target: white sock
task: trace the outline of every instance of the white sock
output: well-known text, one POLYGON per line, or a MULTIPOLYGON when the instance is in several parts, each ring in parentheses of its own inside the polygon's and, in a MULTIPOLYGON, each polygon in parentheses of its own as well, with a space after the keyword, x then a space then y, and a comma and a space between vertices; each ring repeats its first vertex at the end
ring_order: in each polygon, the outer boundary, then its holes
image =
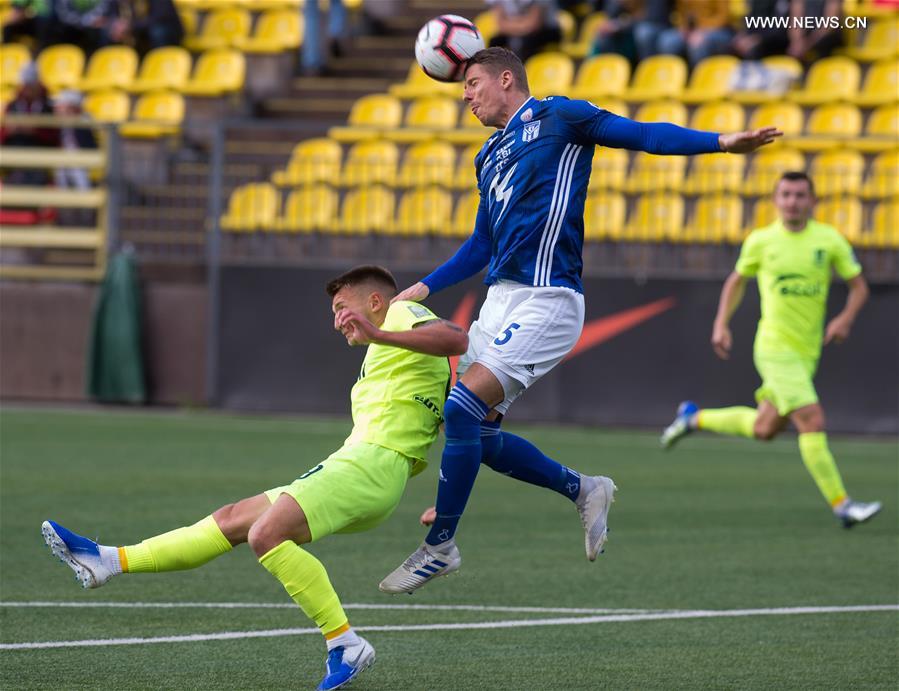
POLYGON ((340 635, 330 639, 326 639, 326 643, 328 651, 341 646, 349 648, 361 644, 361 640, 360 638, 351 627, 340 635))
POLYGON ((109 569, 114 574, 121 574, 122 570, 118 548, 104 545, 98 545, 101 563, 109 569))

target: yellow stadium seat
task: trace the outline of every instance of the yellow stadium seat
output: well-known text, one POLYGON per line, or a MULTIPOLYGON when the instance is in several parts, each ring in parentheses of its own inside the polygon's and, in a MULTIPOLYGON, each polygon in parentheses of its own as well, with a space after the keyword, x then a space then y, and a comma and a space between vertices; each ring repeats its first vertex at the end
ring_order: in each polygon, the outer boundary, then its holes
POLYGON ((27 47, 22 44, 14 43, 10 43, 0 45, 0 86, 17 85, 20 83, 19 76, 21 71, 27 64, 31 62, 31 54, 27 47))
POLYGON ((594 101, 610 96, 618 97, 625 92, 631 73, 630 63, 623 56, 615 54, 603 54, 588 59, 583 62, 578 70, 571 92, 572 98, 594 101))
MULTIPOLYGON (((567 43, 563 45, 563 50, 569 55, 574 58, 585 58, 590 54, 596 34, 600 25, 606 21, 606 16, 600 12, 595 12, 586 17, 583 21, 576 41, 567 43)), ((628 64, 628 72, 630 71, 628 64)))
POLYGON ((561 8, 557 13, 557 19, 562 36, 562 44, 569 44, 574 41, 577 30, 577 21, 572 13, 561 8))
POLYGON ((477 15, 474 20, 474 23, 482 37, 484 41, 485 45, 489 45, 491 39, 497 32, 497 22, 495 13, 491 10, 486 10, 477 15))
POLYGON ((817 105, 839 101, 851 101, 856 97, 860 81, 860 69, 857 62, 844 56, 835 56, 822 59, 812 64, 809 70, 803 89, 790 92, 786 97, 794 102, 804 105, 817 105))
POLYGON ((690 104, 698 104, 725 98, 729 92, 732 75, 740 64, 737 58, 727 55, 718 55, 705 58, 694 67, 687 87, 680 96, 681 101, 690 104))
POLYGON ((494 128, 486 128, 474 115, 466 103, 461 107, 458 128, 440 133, 440 138, 449 142, 456 144, 470 145, 475 144, 482 145, 486 140, 495 130, 494 128))
POLYGON ((229 49, 211 50, 201 54, 195 66, 191 79, 180 90, 186 95, 204 97, 215 97, 238 92, 243 88, 246 68, 244 55, 238 51, 229 49))
POLYGON ((233 45, 246 53, 261 54, 275 54, 298 48, 301 44, 303 37, 303 19, 299 11, 290 9, 269 9, 258 18, 252 36, 235 38, 233 45))
POLYGON ((444 187, 450 187, 453 182, 456 153, 452 145, 446 142, 436 141, 420 142, 412 146, 406 151, 398 174, 397 185, 404 187, 423 187, 433 185, 444 187))
POLYGON ((874 61, 899 55, 899 17, 894 16, 881 18, 873 22, 864 33, 862 45, 848 48, 845 52, 854 59, 866 62, 874 61))
POLYGON ((630 102, 638 102, 669 98, 679 98, 686 82, 687 68, 685 61, 678 56, 664 55, 656 55, 641 61, 638 65, 633 78, 631 87, 621 97, 630 102))
POLYGON ((739 242, 743 235, 743 203, 741 198, 732 194, 715 194, 698 198, 697 202, 691 218, 682 232, 675 231, 669 239, 676 242, 702 243, 739 242))
POLYGON ((853 142, 853 147, 861 151, 872 153, 887 151, 899 145, 899 103, 879 106, 870 114, 865 130, 865 136, 857 139, 853 142))
POLYGON ((862 196, 867 199, 871 199, 891 197, 899 197, 899 148, 894 150, 882 153, 876 156, 870 167, 868 176, 862 188, 862 196))
POLYGON ((443 95, 456 98, 461 98, 462 86, 457 83, 447 83, 438 81, 426 75, 417 62, 412 62, 405 82, 392 85, 389 90, 390 94, 400 99, 412 99, 436 95, 443 95))
POLYGON ((773 193, 776 182, 784 172, 792 171, 797 172, 805 170, 805 158, 801 152, 791 149, 780 148, 782 149, 764 149, 753 156, 742 190, 743 194, 749 196, 769 196, 773 193))
POLYGON ((853 105, 840 103, 820 106, 814 109, 809 117, 806 129, 806 136, 793 139, 790 143, 798 149, 806 151, 817 151, 844 146, 848 144, 861 133, 862 118, 859 109, 853 105))
POLYGON ((664 101, 654 101, 646 103, 640 106, 637 111, 634 119, 641 122, 665 122, 675 124, 681 126, 686 126, 688 120, 686 107, 682 103, 672 100, 666 100, 664 101))
POLYGON ((784 137, 765 148, 776 148, 782 145, 791 146, 795 138, 802 134, 804 118, 801 107, 794 103, 772 102, 760 106, 753 112, 748 125, 748 129, 757 129, 769 126, 774 126, 784 132, 784 137))
POLYGON ((630 110, 629 105, 622 100, 611 97, 603 97, 593 101, 597 106, 617 115, 624 117, 629 117, 630 110))
POLYGON ((832 197, 818 203, 815 210, 814 217, 819 221, 833 226, 852 243, 858 242, 862 234, 863 218, 862 202, 855 196, 842 196, 840 197, 832 197))
POLYGON ((4 112, 10 101, 14 99, 16 91, 15 87, 7 85, 0 85, 0 113, 4 112))
POLYGON ((88 91, 112 88, 127 89, 134 80, 139 60, 136 52, 130 46, 107 46, 94 53, 89 60, 85 74, 78 84, 78 88, 82 91, 88 91))
POLYGON ((185 106, 183 98, 180 94, 160 91, 142 95, 137 101, 133 109, 132 121, 124 123, 119 128, 120 134, 125 137, 140 138, 156 138, 164 136, 177 134, 184 119, 185 106))
POLYGON ((538 98, 543 98, 550 95, 567 95, 571 87, 574 75, 574 66, 570 57, 564 53, 556 52, 546 52, 530 57, 525 64, 531 93, 538 98))
POLYGON ((450 237, 466 237, 472 234, 475 224, 480 201, 480 193, 475 189, 461 196, 456 203, 453 214, 452 223, 447 227, 441 229, 438 234, 450 237))
POLYGON ((830 150, 817 155, 813 160, 810 167, 810 175, 813 179, 817 197, 823 197, 840 194, 857 194, 861 192, 864 167, 864 157, 856 151, 848 150, 830 150))
POLYGON ((727 154, 713 154, 693 157, 692 167, 683 187, 683 192, 687 194, 706 194, 724 192, 738 192, 742 183, 746 157, 727 154))
POLYGON ((684 199, 678 194, 667 192, 653 192, 639 197, 635 208, 625 228, 622 240, 644 242, 653 242, 662 241, 675 236, 683 226, 684 214, 684 199))
POLYGON ((883 201, 875 207, 872 216, 871 229, 869 233, 864 233, 861 238, 861 246, 889 249, 899 249, 899 200, 883 201))
POLYGON ((753 207, 752 216, 750 227, 746 229, 744 236, 753 230, 767 226, 774 222, 778 219, 778 212, 773 202, 773 198, 769 197, 758 198, 753 207))
POLYGON ((283 215, 276 220, 275 225, 276 229, 283 232, 300 232, 327 231, 337 225, 338 196, 334 190, 327 185, 319 183, 292 190, 286 201, 283 215))
POLYGON ((220 220, 221 229, 228 231, 240 231, 271 230, 275 228, 278 213, 279 195, 275 187, 268 182, 246 184, 234 190, 230 197, 227 213, 220 220))
POLYGON ((328 136, 342 142, 352 142, 377 138, 382 130, 390 130, 399 127, 402 117, 402 106, 398 98, 385 94, 369 94, 358 99, 352 106, 346 127, 337 127, 329 129, 328 136))
POLYGON ((896 102, 899 98, 899 59, 887 59, 875 63, 871 65, 865 77, 861 92, 852 100, 856 104, 863 107, 871 107, 896 102))
POLYGON ((412 102, 407 111, 403 125, 400 129, 384 132, 383 136, 394 141, 409 143, 431 139, 453 129, 458 118, 459 109, 457 101, 445 96, 432 96, 418 99, 412 102))
POLYGON ((402 197, 397 214, 397 218, 393 230, 395 234, 415 236, 441 233, 445 227, 451 225, 452 217, 452 198, 449 192, 438 187, 430 187, 407 191, 402 197))
MULTIPOLYGON (((777 55, 762 59, 762 64, 767 69, 783 73, 793 80, 798 81, 802 76, 804 71, 801 63, 793 57, 785 55, 777 55)), ((747 90, 739 90, 728 93, 728 98, 743 104, 762 104, 782 99, 784 95, 774 90, 763 90, 759 91, 747 90)), ((787 90, 787 94, 792 93, 787 90)))
POLYGON ((96 122, 120 124, 128 120, 130 109, 130 98, 126 93, 116 90, 93 91, 86 95, 83 102, 83 109, 96 122))
POLYGON ((591 191, 614 190, 620 190, 624 189, 627 177, 628 155, 627 151, 620 149, 596 147, 592 163, 590 182, 591 191))
POLYGON ((343 203, 339 227, 342 232, 350 234, 361 234, 369 232, 390 233, 393 223, 395 200, 394 193, 385 187, 377 186, 363 187, 348 192, 343 203))
POLYGON ((77 87, 83 72, 85 57, 81 49, 77 46, 69 44, 57 44, 44 49, 37 57, 37 66, 41 81, 52 94, 64 89, 77 87))
POLYGON ((731 102, 706 103, 697 108, 691 119, 690 127, 695 129, 719 132, 734 132, 743 130, 745 126, 745 113, 741 105, 731 102))
POLYGON ((275 171, 272 176, 272 182, 279 186, 297 186, 320 182, 334 182, 339 180, 342 155, 342 149, 339 143, 333 140, 325 138, 313 138, 299 143, 293 149, 290 160, 285 170, 275 171))
POLYGON ((399 155, 397 146, 392 142, 380 140, 370 140, 357 143, 349 151, 343 173, 342 184, 349 186, 369 185, 376 183, 386 184, 392 186, 395 180, 399 155))
POLYGON ((668 156, 654 155, 641 152, 636 154, 631 173, 626 180, 624 190, 632 193, 668 190, 679 191, 684 179, 684 175, 688 158, 681 156, 668 156))
POLYGON ((477 183, 474 161, 476 156, 482 147, 482 143, 475 143, 467 146, 459 153, 458 160, 453 177, 453 185, 456 189, 467 190, 473 189, 477 183))
POLYGON ((189 49, 196 52, 200 52, 231 47, 248 37, 251 24, 251 16, 246 10, 234 7, 230 8, 226 7, 211 12, 205 16, 199 34, 185 38, 184 45, 189 49))
POLYGON ((128 88, 133 93, 144 93, 157 90, 170 90, 179 91, 188 83, 191 67, 191 58, 189 52, 179 46, 157 48, 152 50, 146 55, 141 63, 138 75, 128 88))
POLYGON ((610 239, 620 239, 624 231, 625 223, 626 203, 623 195, 616 192, 602 192, 598 194, 589 194, 585 200, 584 221, 584 240, 589 241, 600 241, 610 239))

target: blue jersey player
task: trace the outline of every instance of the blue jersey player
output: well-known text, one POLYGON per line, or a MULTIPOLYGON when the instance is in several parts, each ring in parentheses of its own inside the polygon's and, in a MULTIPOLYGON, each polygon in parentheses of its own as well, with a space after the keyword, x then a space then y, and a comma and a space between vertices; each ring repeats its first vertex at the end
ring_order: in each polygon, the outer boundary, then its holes
POLYGON ((577 342, 583 326, 584 308, 582 281, 583 213, 595 144, 659 154, 686 155, 718 152, 748 153, 781 135, 776 127, 725 135, 687 129, 665 123, 637 123, 587 103, 556 96, 539 100, 530 96, 524 66, 514 54, 502 48, 488 48, 475 54, 466 67, 464 99, 481 123, 498 128, 475 158, 480 202, 473 234, 450 260, 395 298, 420 301, 435 292, 466 279, 487 267, 488 295, 469 333, 469 348, 458 364, 459 381, 451 391, 444 410, 446 441, 441 464, 435 516, 427 539, 404 563, 380 583, 382 592, 411 592, 434 578, 457 570, 462 561, 453 538, 481 463, 515 478, 559 492, 575 503, 585 530, 587 559, 594 560, 606 539, 607 517, 615 486, 610 478, 584 476, 550 459, 524 439, 500 430, 500 422, 517 396, 557 365, 577 342))

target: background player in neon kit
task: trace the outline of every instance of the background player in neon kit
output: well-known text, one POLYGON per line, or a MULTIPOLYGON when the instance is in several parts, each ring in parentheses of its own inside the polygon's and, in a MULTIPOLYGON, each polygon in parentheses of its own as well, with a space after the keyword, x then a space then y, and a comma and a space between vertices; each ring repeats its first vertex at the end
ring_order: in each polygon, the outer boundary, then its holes
POLYGON ((402 301, 388 302, 396 293, 396 284, 389 272, 379 267, 361 266, 331 281, 327 288, 335 315, 334 328, 342 333, 350 345, 368 345, 362 372, 352 391, 353 430, 343 447, 290 484, 226 505, 196 523, 145 540, 139 544, 116 548, 95 543, 71 532, 53 521, 43 522, 42 534, 54 553, 73 569, 84 587, 99 588, 119 573, 176 571, 198 567, 247 541, 264 567, 282 583, 290 596, 320 628, 328 644, 327 672, 318 689, 341 687, 374 661, 373 647, 352 630, 323 565, 301 546, 333 533, 366 531, 386 519, 398 504, 408 478, 423 469, 425 456, 437 433, 450 376, 447 356, 464 352, 468 340, 462 328, 439 319, 423 305, 402 301))
POLYGON ((606 519, 615 484, 607 477, 585 478, 549 459, 524 439, 499 431, 499 418, 523 391, 559 363, 576 342, 583 324, 582 266, 583 208, 595 144, 666 154, 690 154, 726 151, 744 153, 762 146, 781 134, 775 127, 727 135, 686 129, 665 123, 639 123, 614 115, 586 102, 554 96, 540 101, 530 96, 524 66, 512 53, 493 47, 473 55, 466 70, 464 100, 483 124, 500 128, 487 141, 475 160, 480 201, 474 232, 453 258, 398 297, 420 301, 432 293, 474 275, 487 265, 488 296, 470 333, 469 351, 460 363, 461 379, 449 396, 446 411, 446 436, 435 520, 424 544, 380 584, 385 592, 410 592, 434 577, 456 570, 462 560, 452 539, 482 461, 519 479, 556 490, 576 503, 586 532, 585 543, 588 559, 594 559, 606 538, 606 519))
POLYGON ((872 518, 881 508, 880 502, 866 503, 850 500, 827 444, 824 413, 813 384, 822 345, 822 333, 832 269, 848 282, 849 292, 845 308, 826 325, 823 344, 844 342, 868 294, 867 285, 848 242, 836 229, 811 219, 815 200, 812 180, 803 172, 785 173, 776 185, 774 201, 781 217, 769 226, 755 230, 745 239, 737 265, 723 286, 712 336, 712 345, 718 357, 728 360, 733 339, 728 325, 744 294, 746 278, 757 276, 762 310, 754 347, 754 360, 763 384, 756 392, 758 410, 743 406, 700 410, 692 401, 683 401, 672 424, 663 432, 661 443, 666 448, 695 429, 765 440, 773 439, 791 420, 798 431, 800 455, 828 504, 846 528, 872 518))

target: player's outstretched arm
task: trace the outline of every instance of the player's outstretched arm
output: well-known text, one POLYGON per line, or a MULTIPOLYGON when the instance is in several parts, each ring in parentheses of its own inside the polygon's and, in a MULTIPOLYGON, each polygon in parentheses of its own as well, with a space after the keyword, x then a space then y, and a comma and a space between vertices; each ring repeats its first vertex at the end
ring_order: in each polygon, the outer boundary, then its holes
POLYGON ((335 327, 347 336, 348 342, 352 345, 367 345, 372 343, 403 348, 415 352, 436 356, 452 356, 464 354, 468 347, 468 335, 462 328, 452 322, 440 319, 434 319, 419 323, 408 331, 386 331, 377 327, 362 315, 347 309, 339 311, 335 317, 335 327))
POLYGON ((860 274, 847 281, 849 292, 844 309, 829 322, 826 328, 824 339, 824 345, 834 342, 838 344, 848 339, 854 321, 869 295, 869 289, 863 276, 860 274))
POLYGON ((724 284, 720 295, 718 309, 713 326, 713 331, 711 341, 714 350, 718 357, 724 360, 729 359, 730 352, 732 345, 732 336, 729 326, 730 319, 742 300, 745 290, 745 278, 735 271, 729 275, 724 284))

